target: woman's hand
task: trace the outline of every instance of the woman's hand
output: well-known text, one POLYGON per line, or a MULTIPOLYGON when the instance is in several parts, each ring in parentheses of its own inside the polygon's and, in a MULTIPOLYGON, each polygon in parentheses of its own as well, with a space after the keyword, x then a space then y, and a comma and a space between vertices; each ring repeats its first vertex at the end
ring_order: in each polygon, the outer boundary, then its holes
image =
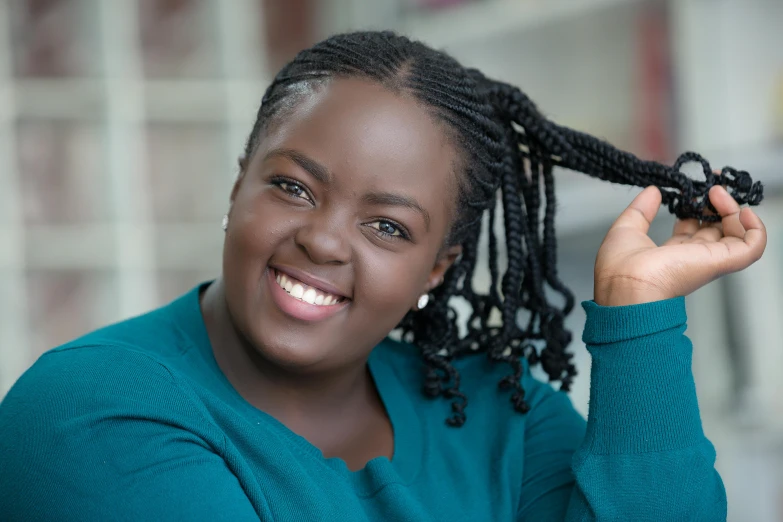
POLYGON ((595 266, 594 301, 602 306, 621 306, 656 301, 687 295, 723 275, 739 271, 751 265, 761 257, 765 249, 767 238, 765 226, 757 215, 749 208, 742 209, 723 187, 715 186, 709 191, 710 200, 722 218, 721 223, 699 223, 697 219, 677 220, 672 237, 661 246, 657 246, 647 234, 661 204, 661 192, 655 187, 647 187, 619 217, 609 230, 598 253, 595 266))

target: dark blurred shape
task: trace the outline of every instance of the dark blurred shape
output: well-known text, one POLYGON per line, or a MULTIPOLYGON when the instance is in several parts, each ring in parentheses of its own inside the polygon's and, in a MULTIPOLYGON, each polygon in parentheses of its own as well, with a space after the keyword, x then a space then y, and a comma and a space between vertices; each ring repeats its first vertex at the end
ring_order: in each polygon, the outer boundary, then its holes
POLYGON ((14 50, 14 74, 21 77, 59 77, 83 75, 86 71, 88 59, 84 54, 84 49, 89 44, 85 41, 86 31, 79 25, 85 22, 80 3, 72 0, 4 0, 9 2, 12 30, 12 46, 14 50))
POLYGON ((274 74, 300 51, 313 45, 318 38, 315 27, 316 3, 312 0, 289 0, 285 1, 273 0, 262 0, 263 11, 262 15, 268 64, 270 74, 274 74))
POLYGON ((105 220, 108 216, 105 198, 109 179, 103 166, 103 154, 100 130, 96 125, 65 121, 28 121, 17 124, 18 163, 19 169, 24 175, 20 176, 24 217, 25 222, 36 225, 56 225, 105 220))
POLYGON ((157 78, 215 77, 218 73, 217 38, 215 31, 215 24, 209 21, 215 17, 214 10, 218 8, 217 4, 200 0, 139 0, 139 28, 143 66, 145 77, 157 78))
POLYGON ((637 19, 637 59, 634 63, 636 76, 635 102, 634 106, 637 141, 635 148, 641 157, 670 164, 675 158, 674 136, 673 91, 669 19, 666 5, 656 2, 648 2, 641 7, 637 19))

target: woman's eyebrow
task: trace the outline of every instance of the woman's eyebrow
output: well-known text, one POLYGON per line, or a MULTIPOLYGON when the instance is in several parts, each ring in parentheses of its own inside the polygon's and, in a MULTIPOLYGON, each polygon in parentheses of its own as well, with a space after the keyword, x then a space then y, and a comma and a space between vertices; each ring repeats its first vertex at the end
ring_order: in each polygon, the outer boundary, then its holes
MULTIPOLYGON (((330 183, 332 179, 332 175, 329 169, 319 163, 306 155, 294 149, 284 148, 278 148, 270 151, 264 157, 264 161, 276 157, 282 157, 290 160, 296 163, 320 182, 326 184, 330 183)), ((412 209, 418 212, 424 220, 428 232, 431 220, 429 213, 414 199, 403 195, 386 192, 375 192, 365 195, 363 198, 366 203, 376 205, 399 206, 412 209)))
POLYGON ((332 175, 329 169, 297 150, 284 148, 278 148, 268 152, 264 158, 265 161, 275 157, 284 157, 296 163, 314 177, 318 181, 324 184, 331 183, 332 175))
POLYGON ((412 209, 420 213, 425 222, 427 231, 429 231, 430 223, 430 214, 414 199, 407 196, 386 192, 374 192, 365 195, 363 198, 366 203, 373 205, 400 206, 412 209))

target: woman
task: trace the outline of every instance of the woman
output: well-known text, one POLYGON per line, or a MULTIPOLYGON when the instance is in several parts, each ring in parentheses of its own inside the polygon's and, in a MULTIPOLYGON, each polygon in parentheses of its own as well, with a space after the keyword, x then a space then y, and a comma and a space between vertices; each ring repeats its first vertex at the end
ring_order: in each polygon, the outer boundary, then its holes
POLYGON ((445 521, 724 520, 727 507, 712 445, 703 435, 690 365, 683 296, 723 274, 743 269, 761 257, 767 239, 762 221, 739 203, 759 203, 762 187, 731 168, 713 176, 705 162, 706 182, 692 182, 673 168, 639 160, 600 141, 550 123, 518 89, 492 80, 423 45, 389 33, 369 32, 335 36, 299 54, 268 87, 244 153, 226 217, 222 275, 162 308, 92 333, 45 354, 19 380, 0 406, 0 510, 4 520, 441 520, 445 521), (574 300, 557 276, 554 238, 552 166, 556 164, 611 181, 647 186, 610 229, 596 260, 594 301, 588 302, 584 339, 594 358, 588 423, 575 412, 566 395, 531 377, 529 365, 538 364, 565 390, 575 375, 563 322, 574 300), (494 233, 489 236, 490 289, 473 289, 472 280, 483 216, 493 230, 499 195, 509 262, 501 277, 494 233), (680 217, 671 239, 659 248, 646 233, 662 201, 680 217), (463 298, 473 312, 461 326, 450 306, 451 297, 463 298), (547 203, 543 226, 538 222, 541 186, 547 203), (399 325, 405 343, 387 338, 399 325))

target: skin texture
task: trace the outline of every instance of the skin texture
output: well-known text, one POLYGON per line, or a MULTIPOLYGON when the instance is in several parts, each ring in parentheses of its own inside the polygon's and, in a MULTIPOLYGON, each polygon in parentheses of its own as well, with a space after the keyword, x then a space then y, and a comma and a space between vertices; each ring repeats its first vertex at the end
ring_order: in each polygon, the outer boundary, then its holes
MULTIPOLYGON (((459 155, 440 125, 414 99, 365 80, 343 78, 324 85, 270 127, 252 157, 240 160, 241 173, 233 189, 224 249, 223 275, 202 294, 202 310, 216 360, 230 382, 249 403, 268 413, 321 449, 326 457, 340 457, 355 471, 377 456, 394 456, 392 427, 366 367, 367 356, 424 294, 436 286, 459 254, 461 247, 443 245, 454 215, 459 155), (321 321, 305 322, 285 314, 272 300, 268 265, 298 269, 336 288, 350 300, 334 315, 321 321), (416 203, 398 206, 377 196, 387 192, 416 203), (410 239, 396 237, 402 230, 410 239)), ((710 197, 724 219, 721 225, 700 225, 692 220, 677 223, 672 239, 658 248, 646 234, 661 202, 659 189, 649 188, 642 192, 611 228, 599 252, 595 267, 595 301, 608 306, 642 303, 687 294, 726 273, 741 270, 760 258, 767 240, 763 224, 748 208, 742 211, 722 188, 714 188, 710 197)))

